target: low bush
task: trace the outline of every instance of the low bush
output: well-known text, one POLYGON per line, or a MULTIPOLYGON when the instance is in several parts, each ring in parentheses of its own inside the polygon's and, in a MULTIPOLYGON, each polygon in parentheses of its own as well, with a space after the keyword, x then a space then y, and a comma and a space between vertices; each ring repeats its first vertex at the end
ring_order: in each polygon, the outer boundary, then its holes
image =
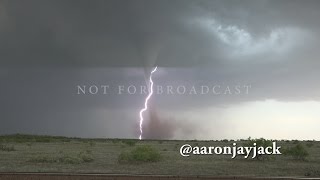
POLYGON ((88 151, 84 152, 80 152, 78 156, 83 162, 92 162, 94 160, 92 156, 91 151, 88 151))
POLYGON ((136 140, 130 139, 124 139, 126 140, 122 140, 122 144, 123 143, 129 146, 136 146, 134 145, 138 142, 136 140))
POLYGON ((59 155, 57 156, 47 156, 49 155, 41 156, 37 156, 32 158, 28 160, 28 162, 37 163, 53 163, 72 164, 77 164, 91 162, 94 160, 91 154, 86 151, 87 152, 81 152, 77 154, 63 154, 63 152, 59 152, 59 155))
POLYGON ((320 170, 318 168, 311 166, 312 167, 307 167, 306 169, 305 176, 318 177, 320 177, 320 170))
POLYGON ((89 145, 92 147, 96 145, 96 141, 95 143, 92 139, 90 142, 89 140, 89 145))
POLYGON ((116 139, 113 139, 111 140, 113 144, 114 143, 115 144, 120 142, 122 140, 116 139))
POLYGON ((292 156, 294 159, 299 160, 306 160, 306 158, 309 154, 305 147, 301 144, 298 144, 293 147, 284 149, 283 154, 288 156, 292 156))
POLYGON ((295 144, 299 144, 299 140, 292 140, 292 143, 295 144))
MULTIPOLYGON (((273 141, 262 138, 258 139, 251 139, 250 136, 246 142, 245 142, 243 146, 248 147, 253 147, 255 142, 257 148, 259 147, 263 147, 265 148, 269 146, 272 146, 272 142, 273 141)), ((268 159, 268 155, 257 154, 257 157, 256 155, 255 159, 260 160, 268 159)))
POLYGON ((30 142, 26 143, 26 144, 30 149, 31 147, 33 144, 30 142))
POLYGON ((56 136, 38 135, 18 134, 14 134, 12 135, 1 135, 0 137, 0 141, 5 142, 13 142, 18 143, 35 142, 46 143, 55 142, 70 142, 71 139, 74 139, 61 136, 56 136))
POLYGON ((8 145, 0 144, 0 149, 1 151, 5 151, 10 152, 11 151, 15 151, 15 147, 12 145, 8 145))
POLYGON ((35 157, 34 157, 28 160, 28 162, 39 163, 53 163, 57 161, 54 157, 46 156, 37 156, 35 157))
POLYGON ((312 147, 314 144, 311 142, 309 142, 305 145, 309 148, 312 147))
POLYGON ((118 159, 119 163, 132 163, 151 162, 156 162, 160 160, 161 158, 161 154, 155 149, 150 146, 145 145, 143 146, 136 147, 136 148, 129 152, 123 152, 119 155, 118 159))

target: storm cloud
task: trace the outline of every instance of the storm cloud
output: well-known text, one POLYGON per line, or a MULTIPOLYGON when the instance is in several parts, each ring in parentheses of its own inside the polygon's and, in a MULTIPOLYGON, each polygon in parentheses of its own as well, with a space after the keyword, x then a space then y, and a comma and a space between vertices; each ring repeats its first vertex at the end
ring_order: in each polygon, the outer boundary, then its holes
POLYGON ((313 127, 320 125, 319 115, 309 109, 317 109, 320 99, 319 68, 320 2, 315 0, 299 1, 290 0, 272 1, 263 1, 246 0, 242 1, 166 0, 105 1, 73 0, 69 1, 37 0, 22 1, 12 0, 0 0, 0 94, 1 134, 16 133, 29 133, 89 137, 119 137, 136 138, 138 127, 138 112, 142 108, 145 95, 123 95, 115 94, 77 95, 77 85, 108 85, 115 87, 122 85, 146 85, 151 68, 155 66, 160 67, 154 77, 156 85, 193 85, 197 86, 217 84, 222 85, 251 85, 250 93, 246 95, 154 95, 152 101, 154 105, 149 113, 150 117, 145 126, 146 136, 150 138, 189 139, 245 138, 249 136, 278 138, 319 139, 320 135, 313 127), (247 126, 258 121, 262 124, 287 124, 287 132, 267 125, 269 132, 260 127, 254 132, 247 126), (285 112, 297 110, 302 114, 294 115, 285 112), (258 113, 262 108, 268 116, 258 113), (271 107, 279 107, 277 112, 271 107), (302 132, 297 136, 296 131, 302 132), (256 113, 249 114, 250 110, 256 113))

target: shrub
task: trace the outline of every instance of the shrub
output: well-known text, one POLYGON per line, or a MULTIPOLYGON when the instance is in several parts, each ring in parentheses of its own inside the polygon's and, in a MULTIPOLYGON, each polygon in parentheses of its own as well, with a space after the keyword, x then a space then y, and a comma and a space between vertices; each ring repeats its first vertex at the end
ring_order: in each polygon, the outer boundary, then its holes
POLYGON ((92 139, 89 143, 90 146, 92 147, 96 145, 96 144, 92 139))
MULTIPOLYGON (((259 147, 263 147, 265 148, 269 146, 272 146, 272 142, 273 141, 262 138, 258 139, 251 139, 250 136, 245 144, 244 142, 244 146, 249 147, 255 146, 254 145, 255 142, 257 148, 259 147)), ((255 158, 255 159, 260 160, 268 159, 267 158, 268 156, 260 154, 257 154, 255 158)))
POLYGON ((179 149, 179 144, 176 144, 173 149, 175 151, 179 149))
POLYGON ((314 144, 311 142, 309 142, 305 145, 309 148, 312 147, 314 144))
POLYGON ((28 160, 28 162, 39 163, 53 163, 57 161, 57 159, 56 161, 53 157, 45 156, 37 156, 35 157, 34 157, 28 160))
POLYGON ((161 158, 161 154, 155 149, 150 146, 145 145, 143 146, 136 147, 136 148, 129 152, 123 152, 119 155, 118 159, 119 163, 132 163, 151 162, 156 162, 160 160, 161 158))
POLYGON ((297 140, 292 140, 292 143, 295 144, 299 144, 299 141, 297 140))
POLYGON ((15 151, 15 148, 12 144, 11 146, 7 145, 0 144, 0 149, 1 151, 5 151, 10 152, 11 151, 15 151))
POLYGON ((130 146, 134 146, 135 145, 137 141, 132 139, 125 139, 127 140, 122 140, 123 143, 129 145, 130 146))
POLYGON ((32 145, 32 144, 33 143, 29 142, 26 144, 30 149, 32 145))
POLYGON ((78 156, 66 155, 62 155, 64 156, 60 157, 56 160, 54 159, 55 161, 54 162, 66 164, 79 164, 83 162, 81 158, 78 156))
POLYGON ((293 147, 285 149, 283 153, 285 155, 291 156, 295 159, 300 160, 306 160, 306 158, 309 154, 308 152, 303 145, 299 144, 298 144, 293 147))
POLYGON ((72 164, 77 164, 91 162, 94 160, 91 154, 87 152, 81 152, 77 154, 64 154, 62 153, 64 152, 60 151, 58 156, 37 156, 32 158, 28 160, 28 162, 39 163, 53 163, 72 164))
POLYGON ((4 135, 0 136, 0 141, 21 143, 32 142, 40 142, 44 143, 55 142, 70 142, 71 138, 64 137, 60 136, 54 136, 40 135, 36 135, 18 134, 14 134, 12 135, 4 135))
POLYGON ((117 143, 121 141, 118 139, 112 139, 112 141, 111 139, 112 143, 116 144, 117 143))
POLYGON ((88 151, 84 152, 80 152, 79 155, 80 159, 84 162, 92 162, 94 160, 91 154, 91 151, 86 150, 88 151))
POLYGON ((320 170, 317 168, 312 166, 307 168, 306 169, 305 176, 318 177, 320 177, 320 170))
POLYGON ((254 143, 256 143, 256 146, 259 147, 265 147, 272 146, 272 141, 262 138, 258 139, 248 139, 246 143, 244 143, 244 146, 253 146, 254 143))

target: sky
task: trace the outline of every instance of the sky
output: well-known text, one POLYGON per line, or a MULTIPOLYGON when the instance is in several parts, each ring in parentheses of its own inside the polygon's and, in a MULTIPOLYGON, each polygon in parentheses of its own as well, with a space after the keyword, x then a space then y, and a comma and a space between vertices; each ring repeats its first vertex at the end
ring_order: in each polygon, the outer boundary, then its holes
POLYGON ((0 134, 24 133, 81 137, 118 138, 139 138, 139 112, 143 107, 147 94, 138 93, 141 86, 150 87, 148 83, 151 70, 157 65, 158 69, 153 75, 154 89, 161 87, 165 89, 163 94, 154 94, 149 101, 149 109, 144 114, 143 139, 242 139, 250 137, 254 138, 289 139, 313 139, 320 140, 320 132, 317 128, 320 124, 320 63, 319 59, 320 35, 320 2, 316 0, 297 1, 293 0, 170 0, 98 0, 94 1, 86 0, 31 0, 27 1, 9 0, 0 0, 0 134), (90 94, 89 89, 92 85, 99 88, 97 94, 90 94), (211 89, 208 94, 201 94, 202 85, 211 89), (187 92, 180 94, 176 91, 179 86, 183 86, 187 92), (130 94, 127 89, 131 86, 137 89, 136 93, 130 94), (109 86, 108 93, 104 94, 101 86, 109 86), (174 93, 167 93, 167 86, 172 86, 174 93), (79 93, 79 87, 85 87, 86 93, 79 93), (119 91, 121 86, 124 90, 120 95, 119 91), (213 93, 213 86, 218 92, 213 93))

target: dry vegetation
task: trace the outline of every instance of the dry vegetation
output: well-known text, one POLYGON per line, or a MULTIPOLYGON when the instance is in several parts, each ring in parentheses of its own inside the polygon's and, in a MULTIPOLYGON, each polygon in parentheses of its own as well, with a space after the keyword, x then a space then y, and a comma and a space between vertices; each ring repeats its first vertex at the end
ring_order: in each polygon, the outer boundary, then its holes
MULTIPOLYGON (((148 174, 171 175, 186 175, 239 176, 297 176, 320 177, 320 142, 316 141, 291 141, 283 140, 277 142, 282 148, 283 155, 259 159, 244 159, 240 156, 235 159, 222 155, 210 155, 185 157, 181 157, 179 153, 180 146, 186 143, 201 146, 230 146, 234 141, 222 140, 224 141, 187 141, 145 140, 141 141, 126 139, 87 139, 45 136, 21 135, 12 135, 10 136, 0 136, 0 172, 61 172, 84 173, 103 173, 126 174, 148 174)), ((247 145, 254 141, 259 142, 268 143, 266 140, 241 140, 237 141, 238 144, 247 145)))

